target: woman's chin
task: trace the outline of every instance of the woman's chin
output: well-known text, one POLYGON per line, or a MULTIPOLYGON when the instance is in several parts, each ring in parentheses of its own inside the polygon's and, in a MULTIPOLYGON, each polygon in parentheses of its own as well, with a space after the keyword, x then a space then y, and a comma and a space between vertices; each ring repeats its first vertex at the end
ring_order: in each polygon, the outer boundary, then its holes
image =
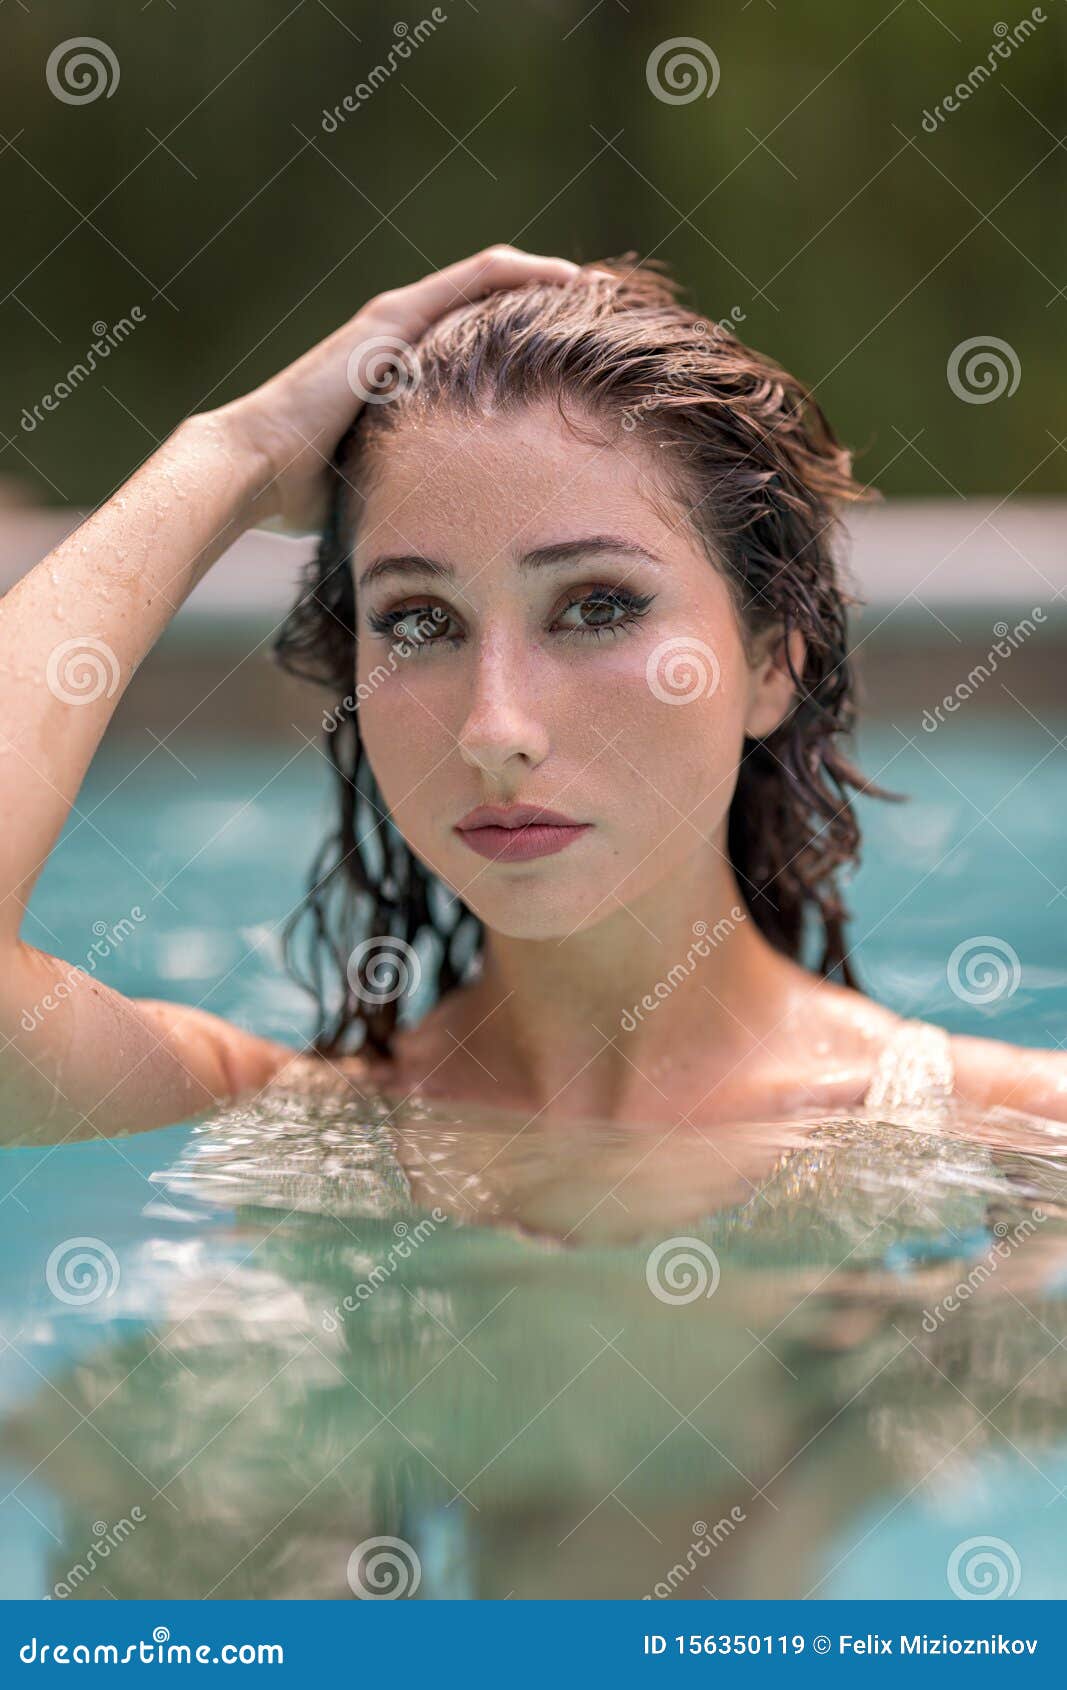
POLYGON ((598 925, 615 907, 615 901, 603 900, 601 891, 590 888, 585 899, 575 899, 572 888, 568 897, 538 895, 538 889, 528 885, 524 887, 517 886, 510 897, 480 897, 476 900, 467 895, 463 900, 489 931, 503 938, 560 942, 583 930, 598 925))

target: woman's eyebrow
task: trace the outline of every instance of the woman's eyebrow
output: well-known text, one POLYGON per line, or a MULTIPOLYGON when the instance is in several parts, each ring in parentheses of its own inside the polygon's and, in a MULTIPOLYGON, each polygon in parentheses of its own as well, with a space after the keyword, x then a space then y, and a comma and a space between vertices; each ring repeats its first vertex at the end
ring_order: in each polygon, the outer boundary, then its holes
POLYGON ((525 554, 519 561, 520 569, 560 566, 584 556, 609 552, 648 559, 654 563, 663 562, 654 552, 633 542, 609 535, 599 535, 558 542, 539 547, 525 554))
MULTIPOLYGON (((609 535, 596 535, 551 543, 531 550, 519 558, 518 563, 521 570, 559 567, 585 556, 608 553, 644 558, 654 563, 663 562, 654 552, 631 541, 609 535)), ((365 586, 376 580, 396 574, 417 575, 442 579, 454 579, 456 572, 452 565, 417 554, 392 554, 377 558, 359 577, 359 585, 365 586)))

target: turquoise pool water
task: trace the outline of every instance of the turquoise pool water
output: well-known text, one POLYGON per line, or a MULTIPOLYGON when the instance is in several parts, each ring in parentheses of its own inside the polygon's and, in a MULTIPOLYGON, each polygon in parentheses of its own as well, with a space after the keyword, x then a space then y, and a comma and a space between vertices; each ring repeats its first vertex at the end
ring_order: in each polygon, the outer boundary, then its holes
MULTIPOLYGON (((383 1204, 374 1173, 381 1130, 347 1106, 282 1097, 266 1105, 121 1141, 0 1152, 2 1299, 0 1303, 0 1565, 5 1596, 352 1596, 352 1552, 380 1537, 416 1596, 1067 1595, 1061 1555, 1067 1469, 1063 1146, 996 1151, 873 1124, 827 1136, 810 1180, 760 1203, 757 1223, 724 1230, 712 1213, 635 1237, 606 1223, 558 1241, 551 1224, 461 1226, 383 1204), (673 1234, 695 1241, 697 1270, 716 1257, 715 1294, 664 1302, 649 1287, 649 1249, 673 1234), (107 1245, 108 1290, 84 1304, 55 1295, 47 1267, 57 1248, 79 1238, 107 1245)), ((101 973, 126 993, 187 999, 296 1044, 309 1030, 305 999, 280 973, 275 926, 296 900, 327 813, 326 770, 317 753, 183 752, 98 764, 39 886, 27 938, 79 962, 94 933, 143 912, 101 973)), ((1052 734, 955 722, 911 744, 890 727, 867 734, 864 765, 914 800, 904 807, 863 806, 872 836, 853 893, 860 964, 871 993, 907 1014, 1050 1049, 1067 1042, 1063 821, 1067 763, 1052 734), (993 994, 965 968, 979 938, 1012 988, 993 994)), ((582 1214, 608 1193, 619 1145, 606 1133, 583 1157, 582 1214)), ((458 1123, 427 1114, 407 1129, 446 1165, 458 1123)))

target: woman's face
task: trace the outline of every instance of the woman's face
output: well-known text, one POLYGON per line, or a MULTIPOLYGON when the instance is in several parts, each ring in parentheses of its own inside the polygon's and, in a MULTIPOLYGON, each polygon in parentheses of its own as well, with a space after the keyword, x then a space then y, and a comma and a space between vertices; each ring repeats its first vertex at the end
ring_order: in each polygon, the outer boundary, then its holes
POLYGON ((653 448, 628 435, 618 444, 585 444, 569 432, 550 405, 473 422, 445 417, 402 427, 377 450, 355 551, 358 640, 357 694, 363 743, 390 813, 413 851, 494 931, 520 938, 561 937, 589 927, 691 868, 695 856, 709 866, 721 847, 745 733, 768 733, 788 704, 788 683, 773 662, 750 668, 727 587, 658 478, 653 448), (519 804, 553 812, 580 826, 515 829, 519 804), (470 816, 483 806, 500 807, 503 816, 470 816))

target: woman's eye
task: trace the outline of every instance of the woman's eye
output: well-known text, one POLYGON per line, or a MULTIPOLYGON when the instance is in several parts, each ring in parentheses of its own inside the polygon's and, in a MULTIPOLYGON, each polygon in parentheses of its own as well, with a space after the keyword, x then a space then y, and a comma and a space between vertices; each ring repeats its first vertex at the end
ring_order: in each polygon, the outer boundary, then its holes
POLYGON ((562 612, 556 625, 569 633, 588 634, 594 637, 628 628, 646 611, 651 601, 650 596, 606 591, 586 595, 571 602, 562 612))
POLYGON ((457 637, 454 619, 449 611, 440 606, 423 605, 383 612, 371 612, 368 618, 373 631, 396 645, 402 655, 421 652, 429 645, 457 637))
MULTIPOLYGON (((652 604, 652 595, 640 595, 617 589, 604 588, 586 592, 563 607, 552 622, 551 631, 566 636, 597 638, 615 635, 629 630, 652 604)), ((450 646, 458 644, 464 636, 463 627, 451 611, 441 605, 425 604, 407 606, 385 611, 369 611, 367 619, 372 632, 395 648, 399 656, 420 655, 433 645, 450 646)))

